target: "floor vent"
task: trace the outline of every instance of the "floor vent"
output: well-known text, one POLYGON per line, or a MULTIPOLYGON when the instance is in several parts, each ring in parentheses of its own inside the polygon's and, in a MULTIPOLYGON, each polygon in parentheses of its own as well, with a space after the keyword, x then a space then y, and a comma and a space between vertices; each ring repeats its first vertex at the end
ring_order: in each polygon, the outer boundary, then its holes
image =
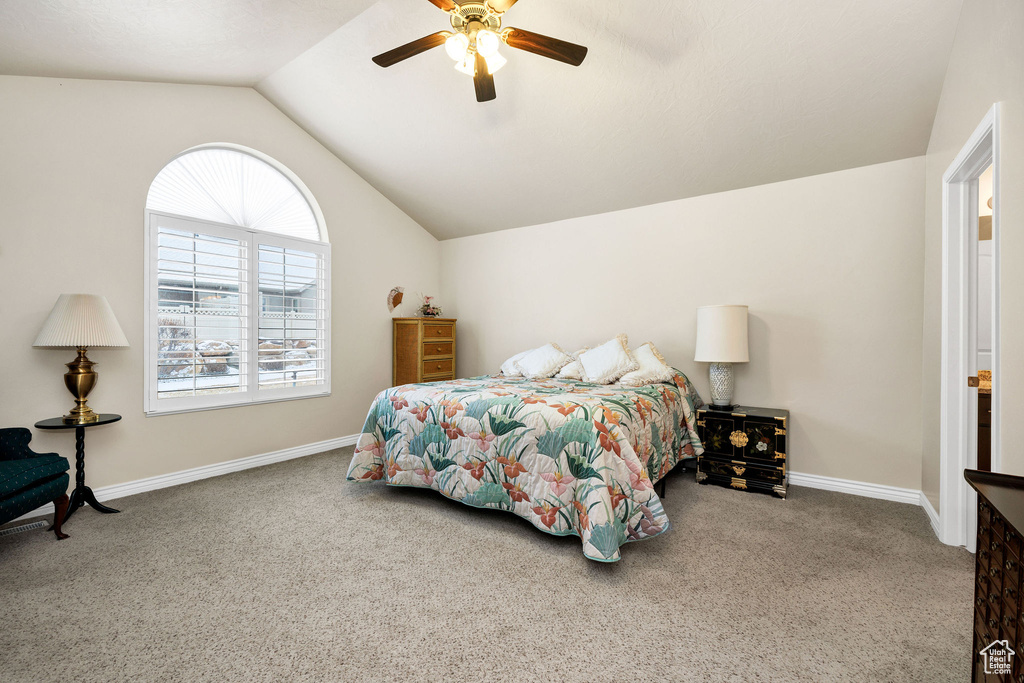
POLYGON ((40 521, 24 524, 19 526, 2 529, 0 529, 0 537, 6 536, 22 532, 45 527, 49 524, 45 521, 40 520, 40 521))

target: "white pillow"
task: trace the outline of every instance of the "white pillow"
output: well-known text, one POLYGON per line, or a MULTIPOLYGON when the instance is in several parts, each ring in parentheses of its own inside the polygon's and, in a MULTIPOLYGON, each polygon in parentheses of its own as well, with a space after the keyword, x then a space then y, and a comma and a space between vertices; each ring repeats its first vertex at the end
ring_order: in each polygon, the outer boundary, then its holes
POLYGON ((515 362, 524 357, 532 351, 533 349, 521 352, 507 359, 501 366, 500 370, 501 374, 507 377, 516 377, 521 376, 521 372, 516 368, 515 362))
POLYGON ((613 382, 624 374, 638 369, 639 365, 628 349, 628 338, 626 334, 621 334, 601 345, 580 355, 579 359, 582 367, 583 381, 599 384, 608 384, 613 382))
POLYGON ((565 353, 557 344, 550 343, 542 347, 533 350, 514 362, 517 369, 522 375, 530 379, 538 379, 552 377, 567 364, 572 361, 572 357, 565 353))
POLYGON ((589 350, 589 347, 584 347, 571 355, 574 359, 566 365, 556 374, 556 378, 582 380, 582 366, 579 360, 579 356, 584 352, 589 350))
POLYGON ((639 369, 627 373, 619 378, 619 383, 626 386, 636 387, 656 383, 671 381, 675 375, 675 371, 665 363, 663 357, 652 343, 648 342, 631 351, 639 364, 639 369))

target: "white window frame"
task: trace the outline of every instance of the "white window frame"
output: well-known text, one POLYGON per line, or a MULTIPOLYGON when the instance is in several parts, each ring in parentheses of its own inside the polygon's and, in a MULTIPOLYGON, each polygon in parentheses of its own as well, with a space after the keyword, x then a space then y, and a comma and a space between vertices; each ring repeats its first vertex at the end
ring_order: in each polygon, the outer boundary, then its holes
POLYGON ((145 334, 145 411, 148 416, 163 415, 298 399, 329 396, 331 392, 331 266, 331 244, 326 242, 310 240, 146 209, 145 248, 146 252, 145 271, 146 325, 145 334), (179 229, 241 241, 246 247, 247 289, 245 295, 248 301, 246 322, 247 348, 247 382, 245 390, 231 393, 158 399, 158 338, 157 327, 159 315, 157 223, 152 216, 160 216, 162 221, 181 224, 179 229), (258 249, 260 244, 297 249, 322 255, 324 259, 324 277, 323 282, 325 302, 324 337, 324 383, 318 385, 259 389, 258 349, 255 344, 259 337, 259 274, 258 249))

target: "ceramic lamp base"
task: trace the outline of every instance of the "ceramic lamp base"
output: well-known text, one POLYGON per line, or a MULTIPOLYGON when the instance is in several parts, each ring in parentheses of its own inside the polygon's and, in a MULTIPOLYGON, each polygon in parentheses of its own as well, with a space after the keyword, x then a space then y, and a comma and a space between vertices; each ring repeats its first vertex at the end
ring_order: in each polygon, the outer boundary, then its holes
POLYGON ((732 400, 734 387, 732 363, 717 363, 711 363, 709 373, 711 389, 712 408, 719 410, 724 410, 733 408, 732 400))

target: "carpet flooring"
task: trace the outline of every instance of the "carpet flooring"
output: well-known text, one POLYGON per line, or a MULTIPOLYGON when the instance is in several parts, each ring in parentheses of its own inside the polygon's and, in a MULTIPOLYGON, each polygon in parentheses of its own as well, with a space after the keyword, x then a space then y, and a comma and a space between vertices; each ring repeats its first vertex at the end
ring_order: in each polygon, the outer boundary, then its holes
POLYGON ((65 528, 72 538, 59 542, 41 529, 0 538, 0 678, 7 683, 45 681, 662 681, 965 681, 970 674, 973 564, 967 551, 940 545, 918 507, 794 487, 788 500, 695 484, 692 473, 670 475, 665 508, 675 528, 662 536, 624 547, 619 563, 602 564, 584 559, 577 539, 548 536, 510 514, 469 508, 426 491, 344 481, 350 448, 117 500, 118 516, 80 509, 65 528))

